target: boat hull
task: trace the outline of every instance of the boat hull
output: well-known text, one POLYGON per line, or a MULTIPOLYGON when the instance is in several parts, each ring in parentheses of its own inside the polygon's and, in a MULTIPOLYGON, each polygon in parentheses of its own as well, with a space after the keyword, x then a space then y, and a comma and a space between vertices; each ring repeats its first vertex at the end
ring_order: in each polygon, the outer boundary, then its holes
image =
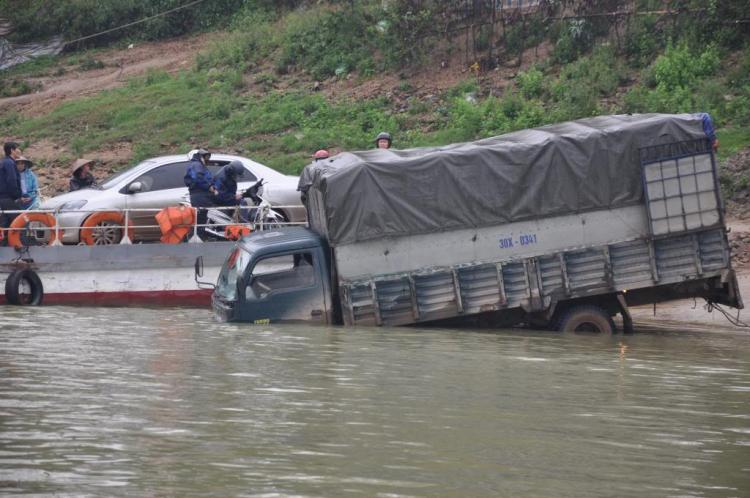
POLYGON ((0 248, 0 303, 5 303, 5 286, 7 278, 13 270, 26 267, 32 269, 40 278, 44 291, 43 304, 110 306, 185 306, 210 308, 212 290, 201 288, 195 280, 194 266, 197 256, 203 256, 204 266, 203 282, 215 283, 222 264, 233 247, 234 241, 196 244, 142 244, 115 246, 79 246, 33 247, 20 251, 14 248, 0 248))

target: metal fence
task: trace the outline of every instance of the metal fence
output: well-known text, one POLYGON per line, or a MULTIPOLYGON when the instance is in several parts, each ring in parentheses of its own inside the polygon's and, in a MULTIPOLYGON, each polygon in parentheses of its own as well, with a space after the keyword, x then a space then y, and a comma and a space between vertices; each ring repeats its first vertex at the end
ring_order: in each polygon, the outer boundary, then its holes
MULTIPOLYGON (((63 245, 60 235, 65 230, 94 230, 98 227, 85 227, 81 224, 67 226, 59 224, 60 215, 73 214, 117 213, 122 216, 122 224, 115 223, 107 227, 123 231, 123 236, 118 244, 127 245, 134 243, 130 238, 130 233, 140 229, 160 229, 160 225, 132 225, 131 220, 131 213, 151 213, 155 215, 164 208, 137 208, 114 209, 94 209, 93 210, 79 209, 72 211, 63 211, 48 209, 26 210, 12 210, 0 211, 1 214, 16 215, 16 219, 25 215, 40 214, 51 215, 55 221, 55 225, 51 227, 39 221, 32 220, 27 215, 27 220, 22 227, 1 228, 6 238, 10 232, 23 232, 27 233, 41 231, 54 233, 54 240, 47 245, 54 246, 63 245)), ((290 222, 286 221, 270 223, 264 219, 257 222, 235 222, 198 224, 197 210, 207 211, 218 210, 223 211, 235 209, 231 206, 225 207, 191 207, 196 211, 195 222, 189 226, 194 235, 186 242, 191 243, 199 243, 203 242, 196 234, 199 228, 212 227, 222 227, 240 225, 248 227, 255 231, 261 231, 267 229, 269 225, 278 226, 306 226, 307 222, 290 222)), ((272 209, 282 209, 296 208, 300 206, 273 206, 272 209)), ((261 209, 259 205, 249 209, 261 209)), ((38 241, 39 237, 35 234, 33 237, 38 241)), ((84 242, 79 242, 80 246, 84 242)))

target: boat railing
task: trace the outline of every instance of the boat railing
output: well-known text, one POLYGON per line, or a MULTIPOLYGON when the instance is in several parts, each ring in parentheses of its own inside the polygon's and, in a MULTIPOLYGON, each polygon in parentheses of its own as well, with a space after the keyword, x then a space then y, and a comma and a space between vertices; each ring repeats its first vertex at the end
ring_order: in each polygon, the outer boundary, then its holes
MULTIPOLYGON (((12 231, 49 231, 55 234, 54 241, 48 245, 53 246, 63 245, 60 235, 64 231, 74 230, 78 231, 96 229, 96 227, 84 227, 83 222, 68 226, 60 224, 60 215, 73 214, 117 213, 122 215, 122 224, 114 224, 109 227, 123 230, 122 239, 116 244, 127 245, 134 243, 130 238, 130 233, 139 229, 160 229, 159 224, 136 225, 132 224, 132 213, 153 213, 154 216, 165 208, 127 208, 87 209, 79 208, 62 210, 57 209, 12 210, 0 211, 0 213, 11 215, 15 218, 25 215, 38 214, 48 214, 54 218, 55 224, 52 228, 39 221, 31 219, 21 227, 2 228, 6 237, 12 231), (30 223, 34 223, 34 227, 29 227, 30 223)), ((255 231, 261 231, 267 229, 271 224, 274 228, 278 226, 306 226, 307 222, 272 221, 262 219, 258 222, 229 221, 224 223, 217 222, 198 224, 196 215, 195 220, 191 227, 192 237, 186 242, 191 243, 198 243, 205 242, 196 235, 199 228, 210 227, 222 227, 240 225, 248 227, 255 231)), ((237 208, 232 206, 214 206, 210 207, 192 207, 193 209, 207 211, 213 210, 230 211, 237 208)), ((280 206, 272 205, 271 210, 286 209, 299 209, 300 205, 280 206)), ((262 206, 251 206, 243 209, 262 209, 262 206)), ((80 240, 79 245, 85 244, 80 240)))

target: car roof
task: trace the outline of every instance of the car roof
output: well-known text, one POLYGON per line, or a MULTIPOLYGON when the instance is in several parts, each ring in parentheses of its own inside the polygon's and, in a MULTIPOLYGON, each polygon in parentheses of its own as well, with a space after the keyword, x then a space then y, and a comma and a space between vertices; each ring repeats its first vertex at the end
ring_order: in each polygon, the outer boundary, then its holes
MULTIPOLYGON (((236 156, 229 154, 215 154, 211 153, 211 160, 224 162, 239 161, 248 166, 257 173, 268 176, 275 176, 289 178, 296 178, 291 176, 281 173, 270 167, 243 156, 236 156)), ((132 172, 140 171, 153 168, 167 164, 177 162, 188 162, 187 154, 153 157, 143 161, 148 163, 138 168, 134 168, 132 172)))

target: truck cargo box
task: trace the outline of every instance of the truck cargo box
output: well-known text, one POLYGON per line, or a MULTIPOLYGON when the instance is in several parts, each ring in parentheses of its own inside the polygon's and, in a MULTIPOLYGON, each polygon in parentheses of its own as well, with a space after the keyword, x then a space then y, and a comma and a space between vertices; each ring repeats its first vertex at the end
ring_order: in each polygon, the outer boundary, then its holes
POLYGON ((334 247, 369 240, 504 224, 539 218, 643 204, 644 192, 639 149, 662 144, 687 143, 696 139, 706 139, 704 125, 707 115, 676 115, 646 114, 596 117, 520 131, 470 143, 405 150, 375 150, 342 154, 306 167, 300 179, 300 189, 307 194, 309 224, 334 247))

